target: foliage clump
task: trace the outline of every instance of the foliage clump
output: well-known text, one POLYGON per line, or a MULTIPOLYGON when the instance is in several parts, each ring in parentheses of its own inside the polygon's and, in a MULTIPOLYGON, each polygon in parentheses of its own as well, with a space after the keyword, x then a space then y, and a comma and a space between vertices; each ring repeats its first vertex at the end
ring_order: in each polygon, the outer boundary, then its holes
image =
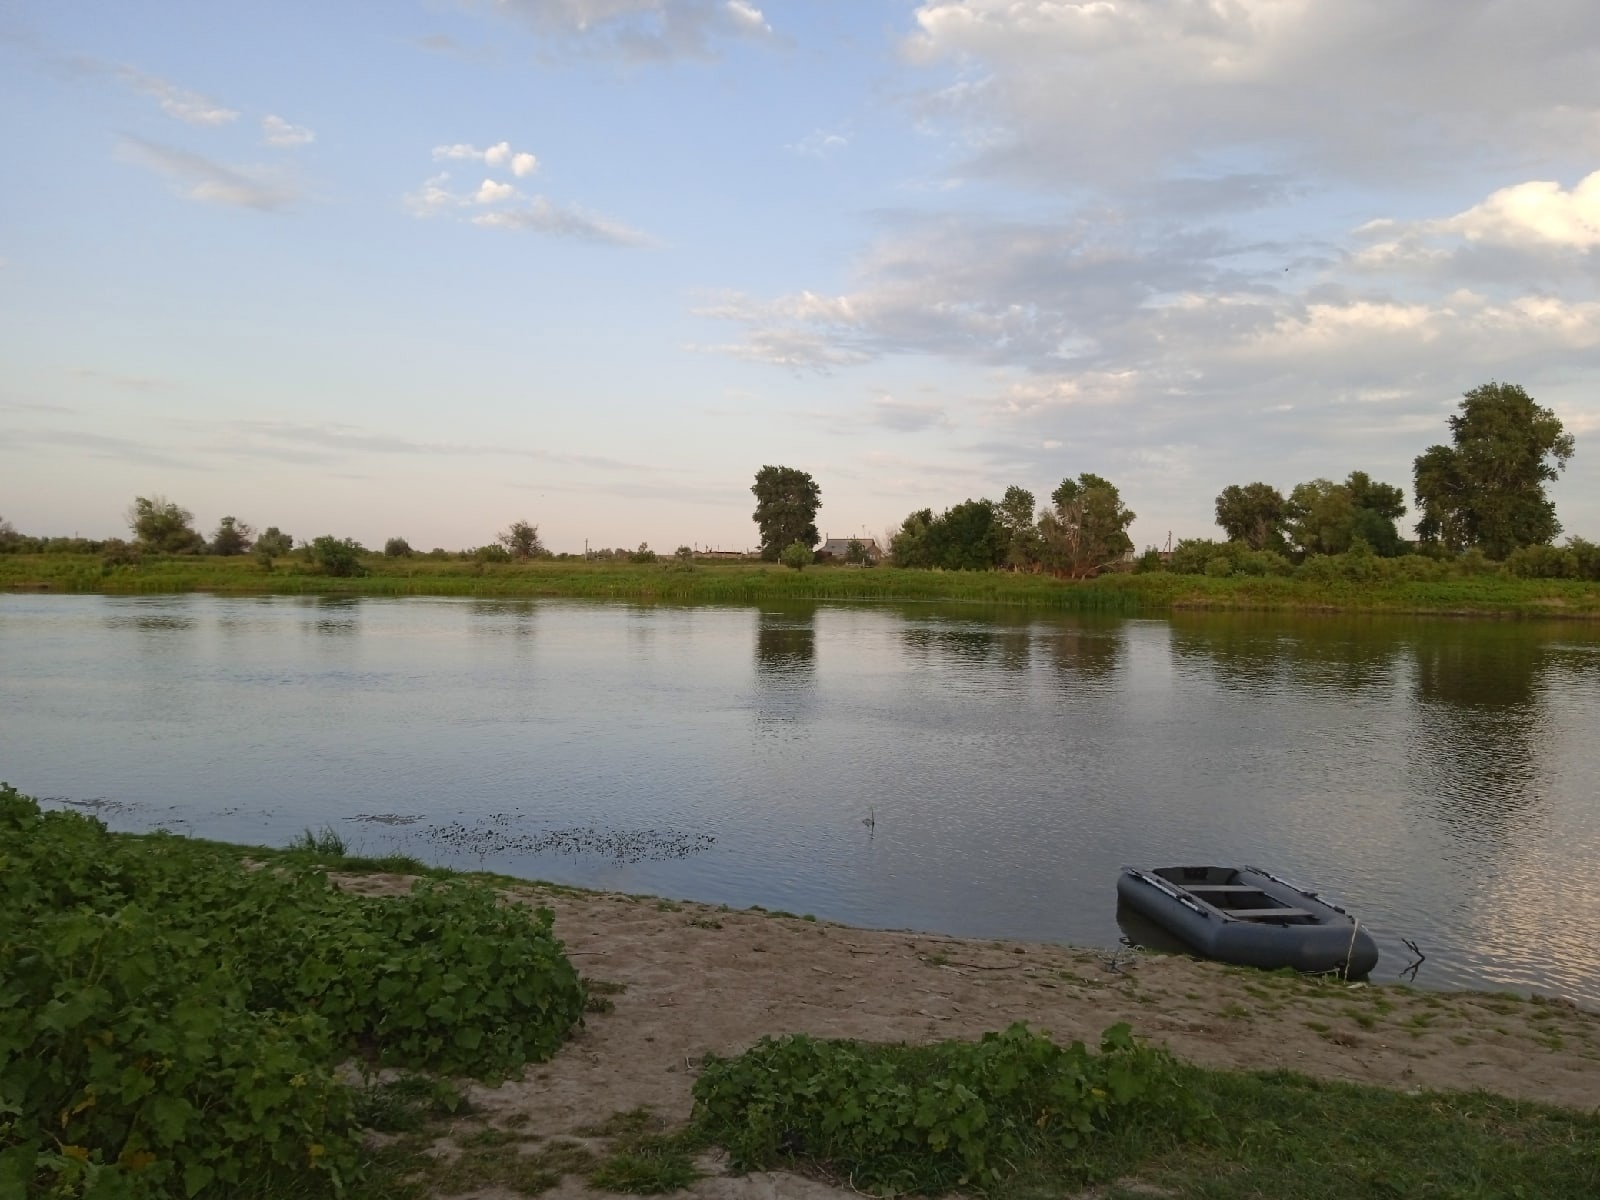
POLYGON ((820 488, 810 474, 791 467, 765 465, 758 471, 751 489, 757 500, 757 506, 752 516, 760 531, 760 557, 767 562, 778 562, 787 546, 800 542, 809 552, 821 539, 814 520, 820 505, 820 488))
POLYGON ((879 1045, 814 1039, 804 1035, 764 1039, 736 1059, 708 1056, 694 1090, 698 1128, 726 1148, 737 1169, 757 1169, 803 1161, 850 1178, 856 1186, 884 1194, 992 1187, 1026 1159, 1052 1157, 1145 1123, 1176 1130, 1198 1125, 1205 1111, 1185 1086, 1178 1064, 1167 1052, 1135 1041, 1126 1023, 1106 1030, 1097 1056, 1078 1041, 1065 1048, 1019 1023, 976 1042, 949 1041, 927 1046, 879 1045))
POLYGON ((339 539, 329 535, 322 535, 312 540, 309 546, 309 555, 311 562, 327 575, 339 577, 362 577, 368 572, 361 558, 366 552, 364 547, 352 539, 339 539))
POLYGON ((360 1170, 353 1094, 334 1069, 353 1055, 386 1065, 498 1077, 552 1054, 583 1014, 584 988, 551 931, 551 915, 501 904, 491 889, 459 880, 424 881, 408 896, 380 898, 343 894, 312 866, 292 864, 249 871, 230 854, 170 835, 136 840, 110 835, 99 821, 76 813, 40 811, 36 802, 0 784, 0 989, 0 1196, 102 1196, 114 1200, 205 1195, 328 1195, 341 1190, 360 1170))

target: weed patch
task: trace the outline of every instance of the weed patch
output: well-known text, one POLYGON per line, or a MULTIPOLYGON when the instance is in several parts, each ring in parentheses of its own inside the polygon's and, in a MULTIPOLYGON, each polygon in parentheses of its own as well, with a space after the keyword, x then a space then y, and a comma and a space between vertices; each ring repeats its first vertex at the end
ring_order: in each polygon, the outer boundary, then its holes
POLYGON ((1066 1153, 1114 1130, 1125 1136, 1140 1127, 1185 1128, 1202 1119, 1168 1054, 1135 1041, 1125 1024, 1108 1029, 1098 1056, 1078 1042, 1064 1048, 1019 1024, 976 1043, 955 1041, 926 1046, 875 1046, 797 1036, 763 1040, 736 1060, 708 1056, 694 1090, 697 1126, 706 1137, 726 1147, 734 1167, 745 1170, 803 1163, 880 1193, 937 1192, 960 1186, 989 1188, 1003 1181, 1023 1159, 1066 1153))
POLYGON ((354 1054, 380 1064, 496 1078, 553 1053, 581 1017, 584 992, 551 927, 550 913, 503 906, 491 889, 461 880, 420 881, 410 895, 384 899, 340 893, 319 870, 288 857, 257 870, 246 869, 237 855, 172 835, 122 838, 79 812, 41 813, 35 801, 0 783, 0 1110, 0 1195, 128 1200, 206 1196, 323 1196, 342 1192, 361 1177, 364 1159, 355 1135, 362 1120, 405 1126, 408 1106, 425 1112, 446 1098, 405 1083, 360 1093, 335 1076, 334 1065, 354 1054))

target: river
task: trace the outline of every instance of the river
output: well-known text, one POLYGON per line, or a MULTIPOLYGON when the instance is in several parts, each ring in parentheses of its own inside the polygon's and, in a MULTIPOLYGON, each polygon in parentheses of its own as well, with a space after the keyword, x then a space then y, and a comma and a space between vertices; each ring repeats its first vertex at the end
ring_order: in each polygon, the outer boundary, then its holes
POLYGON ((1111 946, 1120 938, 1113 887, 1119 864, 1253 863, 1338 897, 1374 931, 1387 980, 1411 961, 1403 937, 1427 954, 1418 983, 1542 991, 1600 1004, 1600 629, 1592 624, 1246 615, 1097 618, 954 606, 657 606, 538 600, 46 596, 0 595, 0 778, 51 803, 93 811, 115 829, 166 828, 212 838, 281 845, 306 828, 333 827, 353 849, 589 886, 778 909, 862 925, 1111 946))

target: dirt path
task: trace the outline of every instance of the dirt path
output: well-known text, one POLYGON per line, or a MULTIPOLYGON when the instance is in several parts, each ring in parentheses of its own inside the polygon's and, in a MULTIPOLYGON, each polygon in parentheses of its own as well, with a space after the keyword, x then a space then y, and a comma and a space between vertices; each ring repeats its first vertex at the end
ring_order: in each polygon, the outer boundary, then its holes
MULTIPOLYGON (((620 895, 570 893, 525 884, 507 894, 555 910, 557 932, 585 978, 620 985, 611 1012, 589 1016, 585 1028, 549 1063, 530 1068, 524 1080, 473 1092, 492 1123, 514 1115, 545 1136, 567 1133, 621 1111, 647 1106, 675 1124, 688 1118, 696 1065, 703 1054, 736 1055, 763 1035, 794 1032, 885 1041, 973 1037, 1020 1020, 1061 1040, 1083 1039, 1093 1046, 1104 1028, 1120 1020, 1189 1061, 1221 1068, 1285 1068, 1325 1078, 1403 1088, 1478 1089, 1586 1109, 1600 1107, 1600 1016, 1562 1001, 1337 983, 1272 975, 1181 958, 1124 952, 1113 966, 1108 953, 1047 945, 862 930, 795 918, 620 895)), ((706 1197, 829 1197, 847 1194, 791 1175, 704 1179, 691 1194, 706 1197)), ((378 894, 410 887, 402 877, 356 876, 340 881, 351 890, 378 894)), ((570 1179, 551 1198, 590 1195, 570 1179)))

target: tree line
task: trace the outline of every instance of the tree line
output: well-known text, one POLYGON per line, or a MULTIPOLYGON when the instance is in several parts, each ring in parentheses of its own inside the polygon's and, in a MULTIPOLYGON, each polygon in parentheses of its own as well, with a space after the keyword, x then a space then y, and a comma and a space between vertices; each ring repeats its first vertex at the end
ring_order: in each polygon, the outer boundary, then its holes
MULTIPOLYGON (((1514 573, 1600 579, 1600 551, 1577 537, 1560 550, 1551 544, 1563 529, 1544 487, 1555 480, 1574 454, 1574 439, 1551 410, 1540 406, 1519 385, 1492 382, 1466 392, 1448 421, 1451 443, 1431 446, 1414 460, 1415 540, 1404 538, 1398 524, 1408 511, 1402 489, 1353 469, 1341 483, 1322 478, 1294 485, 1287 496, 1266 481, 1227 485, 1215 499, 1214 517, 1227 539, 1185 538, 1168 553, 1151 549, 1134 561, 1128 529, 1135 517, 1112 482, 1089 471, 1063 480, 1041 510, 1028 488, 1009 486, 1000 500, 969 499, 936 515, 930 507, 911 512, 887 538, 893 564, 905 568, 1036 571, 1077 579, 1122 566, 1220 574, 1287 574, 1319 559, 1354 555, 1363 561, 1419 556, 1441 561, 1468 556, 1507 563, 1514 573)), ((207 538, 195 529, 193 513, 162 496, 140 497, 126 512, 132 541, 28 538, 0 519, 0 552, 97 552, 111 564, 137 562, 142 554, 254 555, 265 564, 294 551, 330 574, 360 574, 369 551, 354 540, 325 535, 300 544, 274 525, 259 533, 230 514, 207 538)), ((814 561, 821 490, 809 472, 770 464, 758 470, 752 487, 762 560, 800 567, 814 561)), ((550 556, 534 523, 517 519, 488 544, 453 554, 437 547, 427 557, 515 562, 550 556)), ((605 550, 587 556, 652 563, 658 556, 642 543, 636 551, 605 550)), ((391 558, 416 554, 403 537, 387 540, 382 553, 391 558)), ((845 561, 869 563, 864 543, 852 540, 845 561)), ((679 546, 673 562, 688 565, 694 552, 679 546)))
MULTIPOLYGON (((1036 512, 1034 494, 1021 486, 1008 487, 1001 500, 969 499, 936 515, 930 507, 911 512, 888 538, 893 565, 910 569, 1042 571, 1072 579, 1116 568, 1223 574, 1288 574, 1317 559, 1354 555, 1362 561, 1418 555, 1440 561, 1467 556, 1511 563, 1514 573, 1600 578, 1590 544, 1575 538, 1561 551, 1551 545, 1562 528, 1544 486, 1556 479, 1574 453, 1574 440, 1551 410, 1541 407, 1518 385, 1492 382, 1466 392, 1448 423, 1451 443, 1431 446, 1414 460, 1415 539, 1406 539, 1399 524, 1408 511, 1402 488, 1353 469, 1342 482, 1321 478, 1294 485, 1287 495, 1266 481, 1227 485, 1214 501, 1214 518, 1227 539, 1185 538, 1169 551, 1149 550, 1135 561, 1127 531, 1134 518, 1113 482, 1090 472, 1066 479, 1051 493, 1049 505, 1036 512)), ((818 540, 815 521, 821 491, 809 474, 793 468, 766 466, 756 475, 754 519, 761 528, 763 559, 801 564, 818 540)))

